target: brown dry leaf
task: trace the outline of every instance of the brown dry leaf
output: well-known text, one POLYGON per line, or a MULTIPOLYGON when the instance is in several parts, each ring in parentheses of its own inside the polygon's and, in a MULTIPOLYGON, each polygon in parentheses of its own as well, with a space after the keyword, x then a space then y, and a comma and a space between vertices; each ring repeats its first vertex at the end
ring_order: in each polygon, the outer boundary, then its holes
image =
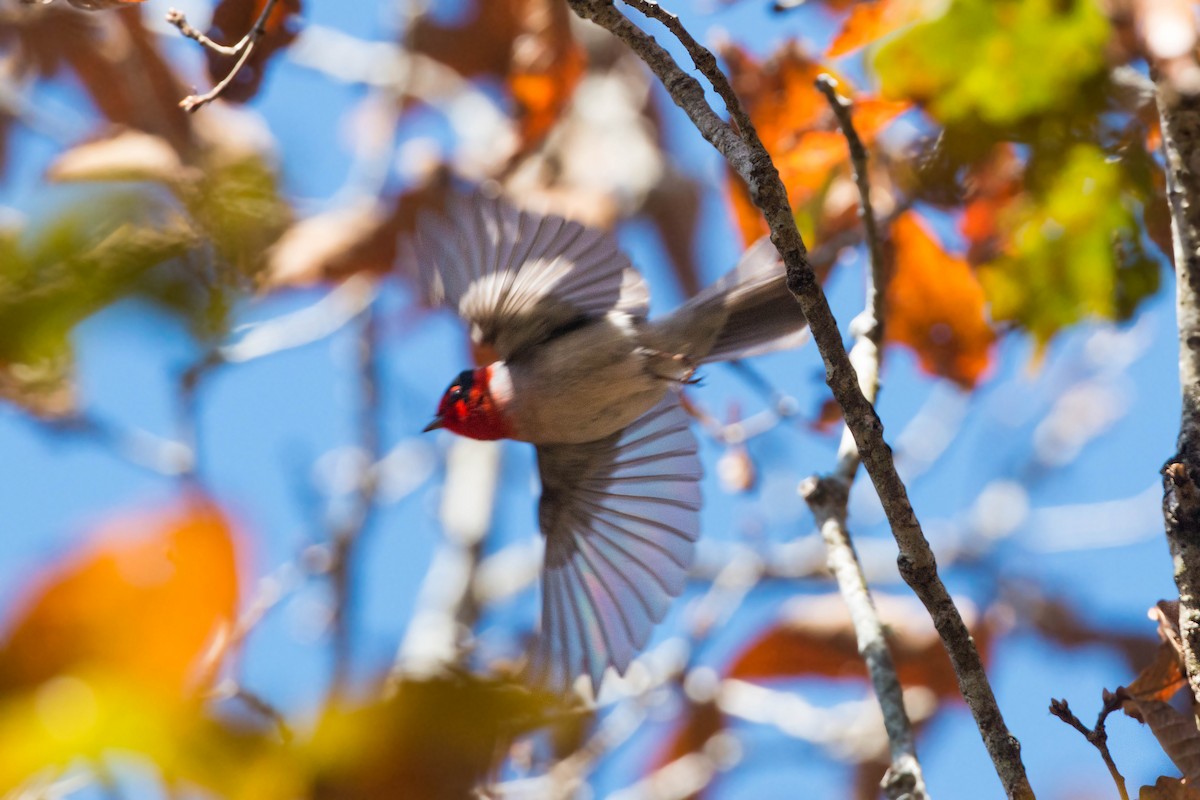
POLYGON ((125 8, 138 3, 145 2, 145 0, 68 0, 73 7, 85 10, 101 10, 125 8))
POLYGON ((1142 786, 1139 792, 1137 800, 1200 800, 1200 791, 1184 783, 1180 779, 1171 777, 1161 776, 1157 780, 1154 786, 1142 786))
MULTIPOLYGON (((867 678, 866 668, 858 652, 856 637, 846 604, 839 594, 798 598, 785 605, 780 622, 745 647, 726 670, 727 677, 747 680, 786 677, 867 678)), ((942 698, 960 698, 957 679, 937 633, 923 607, 913 598, 876 594, 875 601, 880 617, 885 627, 900 681, 905 686, 925 686, 942 698)), ((981 656, 986 661, 990 637, 990 629, 981 623, 973 605, 968 601, 956 598, 956 603, 973 635, 981 656)))
POLYGON ((186 152, 191 143, 190 124, 186 113, 178 107, 178 100, 188 92, 159 50, 159 37, 144 27, 140 8, 134 6, 104 14, 85 14, 57 4, 23 8, 20 13, 6 14, 0 21, 0 42, 16 41, 17 69, 53 76, 64 66, 74 73, 103 116, 112 122, 161 136, 180 152, 186 152))
POLYGON ((1200 732, 1193 717, 1182 713, 1167 703, 1157 699, 1133 697, 1133 701, 1142 719, 1148 725, 1164 751, 1183 775, 1184 779, 1193 783, 1200 781, 1200 732))
POLYGON ((189 177, 177 152, 164 138, 135 130, 124 130, 106 138, 78 144, 59 155, 47 170, 46 178, 53 182, 109 181, 156 181, 169 184, 189 177))
POLYGON ((984 292, 974 272, 964 259, 951 255, 929 234, 918 213, 909 211, 892 222, 890 233, 893 269, 887 292, 886 338, 890 342, 907 346, 916 352, 924 369, 952 380, 964 388, 973 388, 989 366, 995 334, 987 320, 984 292))
POLYGON ((525 148, 541 140, 559 118, 584 72, 585 64, 584 50, 571 33, 571 12, 566 4, 552 0, 476 0, 474 14, 462 25, 444 26, 428 17, 421 19, 410 33, 414 49, 451 67, 465 77, 491 75, 505 80, 517 106, 517 115, 525 148))
POLYGON ((1131 696, 1122 705, 1126 714, 1140 720, 1142 719, 1135 699, 1147 699, 1165 702, 1175 695, 1179 689, 1186 685, 1186 678, 1183 671, 1183 655, 1179 621, 1179 601, 1163 601, 1158 602, 1148 613, 1150 619, 1157 622, 1159 636, 1161 643, 1152 662, 1141 670, 1135 680, 1121 691, 1131 696))
MULTIPOLYGON (((448 172, 439 169, 432 172, 424 185, 413 188, 387 201, 334 210, 300 221, 282 235, 269 253, 264 286, 269 289, 336 281, 361 272, 382 275, 392 270, 408 236, 414 230, 418 215, 423 211, 442 207, 450 188, 448 172)), ((401 264, 404 269, 415 269, 413 264, 401 264)))
POLYGON ((841 28, 834 38, 826 52, 827 57, 834 58, 859 49, 918 19, 922 11, 922 0, 870 0, 853 5, 841 28))
POLYGON ((34 687, 58 675, 101 671, 150 690, 159 690, 179 698, 204 652, 220 628, 231 623, 236 612, 238 577, 233 533, 223 515, 208 501, 194 496, 170 512, 121 519, 103 528, 85 551, 50 569, 26 598, 0 649, 0 691, 34 687))
MULTIPOLYGON (((264 23, 265 33, 257 42, 241 68, 221 95, 222 99, 234 102, 246 102, 257 94, 268 63, 275 53, 291 44, 298 34, 296 21, 302 10, 301 0, 279 0, 264 23)), ((213 12, 212 23, 206 35, 218 43, 232 45, 250 33, 267 0, 222 0, 213 12)), ((206 48, 207 65, 210 78, 214 83, 223 80, 229 73, 240 56, 228 56, 206 48)))
POLYGON ((810 430, 825 434, 838 432, 844 420, 844 416, 841 407, 835 399, 830 397, 822 403, 813 420, 809 425, 810 430))
MULTIPOLYGON (((1178 653, 1169 643, 1163 642, 1157 651, 1154 660, 1141 671, 1132 683, 1125 687, 1126 691, 1135 698, 1167 701, 1177 693, 1186 683, 1178 653)), ((1131 704, 1127 701, 1126 708, 1131 704)))
POLYGON ((649 769, 652 772, 689 754, 702 751, 709 740, 725 728, 724 718, 715 700, 701 702, 693 702, 688 704, 686 713, 674 734, 650 762, 649 769))

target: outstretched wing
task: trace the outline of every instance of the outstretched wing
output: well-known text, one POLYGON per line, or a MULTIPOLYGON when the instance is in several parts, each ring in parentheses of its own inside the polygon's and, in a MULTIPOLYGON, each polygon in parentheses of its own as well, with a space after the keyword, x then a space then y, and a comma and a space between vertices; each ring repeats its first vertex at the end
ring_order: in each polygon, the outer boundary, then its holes
POLYGON ((596 691, 609 664, 622 673, 648 640, 654 625, 664 617, 673 598, 683 592, 699 529, 701 467, 688 417, 672 392, 664 400, 624 430, 601 441, 580 445, 556 445, 537 448, 543 491, 539 512, 541 528, 546 538, 541 639, 534 662, 535 680, 562 692, 581 674, 588 674, 596 691))
POLYGON ((425 301, 450 306, 469 324, 475 344, 491 346, 503 360, 551 336, 557 330, 617 309, 642 319, 647 314, 649 300, 647 286, 609 234, 554 216, 541 216, 517 209, 503 200, 473 194, 452 197, 443 215, 426 214, 417 224, 417 255, 425 301))

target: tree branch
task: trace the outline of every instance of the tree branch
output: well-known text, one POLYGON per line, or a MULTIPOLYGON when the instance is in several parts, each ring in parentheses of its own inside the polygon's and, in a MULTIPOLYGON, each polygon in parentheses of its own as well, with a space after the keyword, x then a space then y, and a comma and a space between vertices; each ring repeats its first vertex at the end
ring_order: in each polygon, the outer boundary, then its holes
MULTIPOLYGON (((903 691, 866 578, 846 525, 848 496, 861 460, 850 429, 844 430, 835 473, 803 482, 800 491, 812 511, 826 545, 828 563, 851 615, 860 655, 864 660, 880 705, 889 742, 891 762, 883 781, 884 794, 891 800, 928 798, 920 765, 916 755, 914 733, 903 703, 903 691)), ((835 79, 821 74, 815 84, 832 106, 848 145, 855 180, 860 196, 860 209, 869 256, 864 310, 852 325, 857 336, 850 355, 865 397, 874 404, 878 393, 883 329, 886 278, 867 172, 867 152, 853 125, 850 100, 837 94, 835 79)))
POLYGON ((1105 727, 1107 716, 1122 705, 1117 695, 1105 692, 1104 705, 1099 713, 1095 726, 1089 730, 1071 711, 1066 700, 1051 700, 1050 710, 1052 714, 1078 731, 1097 749, 1110 772, 1122 800, 1129 800, 1125 779, 1118 770, 1107 746, 1107 733, 1105 727))
MULTIPOLYGON (((691 52, 704 52, 697 65, 726 101, 734 121, 748 120, 736 131, 708 105, 702 85, 682 69, 662 46, 630 21, 608 0, 568 0, 575 13, 608 29, 643 59, 700 132, 725 158, 746 183, 755 205, 762 211, 787 271, 787 283, 807 318, 826 367, 826 379, 842 411, 879 496, 900 551, 898 562, 901 575, 926 606, 954 665, 961 692, 971 710, 1007 795, 1023 798, 1034 796, 1020 758, 1020 744, 1007 728, 966 625, 937 574, 936 561, 913 510, 883 434, 883 425, 858 385, 858 378, 843 346, 837 324, 809 262, 785 190, 771 158, 732 92, 720 91, 727 82, 708 52, 687 35, 684 44, 691 52)), ((647 0, 634 0, 635 8, 649 8, 647 0)))
POLYGON ((368 304, 361 313, 361 327, 356 344, 360 406, 358 425, 359 442, 365 461, 358 478, 354 504, 346 516, 336 523, 331 536, 329 574, 334 596, 332 613, 333 665, 332 690, 339 691, 347 687, 352 649, 352 619, 354 580, 357 554, 364 532, 368 529, 377 507, 375 502, 378 489, 377 468, 382 452, 382 404, 380 399, 381 369, 379 350, 380 333, 376 309, 368 304))
POLYGON ((218 98, 241 70, 259 41, 266 33, 266 23, 279 0, 267 0, 263 8, 251 29, 237 44, 230 46, 220 45, 190 25, 182 12, 173 8, 169 10, 166 16, 167 23, 174 25, 185 37, 192 39, 208 49, 225 56, 237 56, 238 59, 225 77, 206 93, 190 95, 178 103, 185 111, 194 112, 218 98))
POLYGON ((1176 275, 1177 313, 1180 352, 1179 363, 1182 404, 1177 451, 1163 468, 1164 495, 1163 506, 1166 534, 1174 564, 1174 574, 1180 597, 1180 623, 1185 670, 1194 697, 1200 702, 1200 312, 1200 128, 1200 95, 1179 95, 1160 74, 1157 79, 1157 100, 1162 131, 1176 275))

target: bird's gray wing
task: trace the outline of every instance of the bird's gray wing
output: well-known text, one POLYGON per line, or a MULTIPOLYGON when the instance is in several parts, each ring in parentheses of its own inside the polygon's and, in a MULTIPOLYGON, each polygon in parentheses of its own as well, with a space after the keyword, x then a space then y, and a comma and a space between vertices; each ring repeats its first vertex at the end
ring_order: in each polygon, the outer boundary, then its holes
POLYGON ((448 305, 468 322, 474 343, 491 347, 499 358, 509 359, 516 352, 545 340, 557 330, 617 309, 639 319, 647 315, 649 298, 645 282, 619 249, 613 236, 552 215, 543 216, 520 210, 503 200, 477 194, 452 196, 443 214, 424 214, 417 222, 416 253, 424 298, 431 305, 448 305))
POLYGON ((539 446, 538 459, 543 489, 538 516, 546 542, 543 582, 542 630, 533 664, 536 681, 562 692, 581 674, 588 674, 596 691, 609 664, 622 673, 648 640, 655 624, 664 617, 673 598, 683 592, 699 529, 701 467, 688 417, 673 393, 621 432, 603 440, 581 445, 539 446))

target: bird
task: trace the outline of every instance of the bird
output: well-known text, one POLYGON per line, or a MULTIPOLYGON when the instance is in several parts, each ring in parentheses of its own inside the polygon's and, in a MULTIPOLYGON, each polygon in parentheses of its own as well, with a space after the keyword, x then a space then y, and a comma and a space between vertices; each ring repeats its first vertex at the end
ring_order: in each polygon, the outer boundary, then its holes
POLYGON ((450 307, 468 326, 477 365, 458 374, 443 394, 426 432, 440 428, 479 440, 513 439, 535 445, 541 488, 537 519, 546 543, 541 578, 541 628, 530 664, 531 681, 552 691, 566 694, 586 674, 596 693, 610 666, 623 675, 685 586, 700 528, 702 467, 680 388, 693 382, 699 366, 798 345, 807 338, 807 321, 787 287, 779 254, 766 236, 748 248, 729 273, 664 317, 650 320, 648 285, 609 233, 556 215, 523 210, 505 197, 478 191, 452 193, 441 211, 426 211, 418 218, 413 245, 421 293, 427 305, 450 307))

